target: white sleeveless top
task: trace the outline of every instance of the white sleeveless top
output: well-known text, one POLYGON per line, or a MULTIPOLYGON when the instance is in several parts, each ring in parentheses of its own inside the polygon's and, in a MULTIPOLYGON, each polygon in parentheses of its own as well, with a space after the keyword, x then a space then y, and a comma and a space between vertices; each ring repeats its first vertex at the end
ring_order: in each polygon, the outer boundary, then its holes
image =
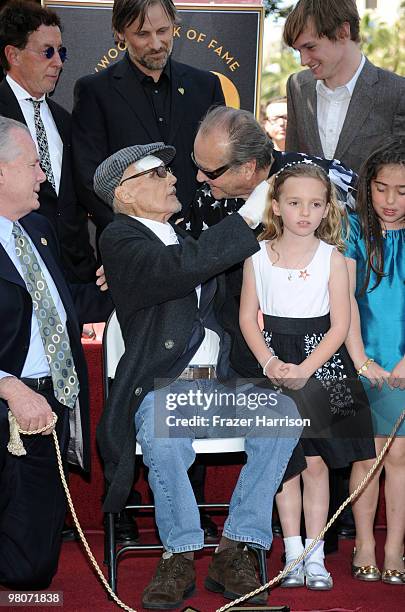
POLYGON ((335 247, 321 241, 310 263, 303 269, 289 269, 278 267, 272 264, 268 255, 266 246, 269 241, 261 241, 260 250, 252 256, 254 270, 257 295, 262 313, 268 315, 293 318, 309 318, 321 316, 328 314, 330 308, 328 283, 329 283, 331 255, 335 247))

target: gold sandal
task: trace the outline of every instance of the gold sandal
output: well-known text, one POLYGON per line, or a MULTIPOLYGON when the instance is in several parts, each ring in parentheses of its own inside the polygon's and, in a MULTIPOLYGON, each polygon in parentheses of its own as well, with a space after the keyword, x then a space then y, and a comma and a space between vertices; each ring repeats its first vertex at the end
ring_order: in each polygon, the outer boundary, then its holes
MULTIPOLYGON (((377 566, 371 565, 356 566, 352 561, 351 569, 351 573, 353 578, 363 581, 377 581, 381 580, 381 573, 377 566)), ((353 548, 352 558, 353 560, 356 553, 356 548, 353 548)))

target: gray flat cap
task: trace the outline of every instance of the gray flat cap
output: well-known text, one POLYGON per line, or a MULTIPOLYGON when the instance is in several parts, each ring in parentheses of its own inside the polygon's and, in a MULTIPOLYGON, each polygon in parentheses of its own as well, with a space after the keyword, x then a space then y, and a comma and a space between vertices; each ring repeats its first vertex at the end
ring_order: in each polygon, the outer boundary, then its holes
POLYGON ((93 182, 95 193, 106 203, 112 207, 114 198, 115 189, 118 186, 124 172, 129 165, 149 155, 153 155, 162 160, 165 165, 169 164, 174 157, 176 152, 175 148, 171 146, 167 146, 162 142, 157 142, 144 145, 135 145, 120 150, 109 157, 98 166, 95 172, 93 182))

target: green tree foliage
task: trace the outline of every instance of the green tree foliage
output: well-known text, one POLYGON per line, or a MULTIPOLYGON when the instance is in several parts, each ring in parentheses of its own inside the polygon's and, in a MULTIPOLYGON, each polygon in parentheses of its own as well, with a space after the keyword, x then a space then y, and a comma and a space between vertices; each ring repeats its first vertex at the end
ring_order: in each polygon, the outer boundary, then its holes
POLYGON ((361 25, 362 45, 362 49, 365 55, 376 65, 395 72, 405 77, 405 1, 401 6, 399 17, 392 26, 387 25, 384 21, 373 19, 371 14, 367 14, 363 17, 361 25))
POLYGON ((265 11, 265 16, 272 15, 276 18, 285 17, 288 13, 291 7, 284 7, 279 4, 283 4, 282 0, 263 0, 263 4, 265 11))
MULTIPOLYGON (((391 26, 380 19, 373 18, 372 13, 367 13, 363 16, 361 24, 362 50, 371 62, 378 66, 405 76, 405 0, 401 6, 399 16, 395 23, 391 26)), ((277 96, 285 95, 286 83, 289 75, 302 69, 298 54, 282 45, 281 51, 272 56, 270 65, 264 68, 262 75, 262 101, 265 102, 271 98, 277 96)), ((287 12, 292 7, 286 7, 287 12)), ((270 2, 269 4, 280 4, 270 2)))

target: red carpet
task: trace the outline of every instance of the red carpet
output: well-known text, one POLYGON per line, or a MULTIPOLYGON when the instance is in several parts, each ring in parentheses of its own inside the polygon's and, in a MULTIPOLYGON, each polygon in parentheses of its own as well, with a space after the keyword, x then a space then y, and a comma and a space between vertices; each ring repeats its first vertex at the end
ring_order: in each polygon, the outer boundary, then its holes
MULTIPOLYGON (((322 612, 326 611, 341 612, 403 612, 405 608, 405 587, 398 587, 375 583, 367 584, 351 579, 349 564, 350 555, 353 545, 351 541, 340 541, 340 552, 327 556, 327 565, 333 576, 335 585, 331 592, 313 592, 303 588, 286 590, 278 587, 272 591, 267 605, 289 604, 292 612, 322 612)), ((52 590, 63 591, 64 599, 63 610, 67 612, 108 612, 121 609, 107 600, 103 588, 92 571, 79 545, 74 543, 64 543, 58 572, 52 584, 52 590)), ((142 590, 151 577, 157 561, 157 553, 133 553, 122 560, 119 567, 119 595, 126 604, 141 612, 140 599, 142 590)), ((223 598, 204 589, 203 583, 211 555, 210 551, 204 551, 197 557, 197 593, 186 602, 200 612, 214 612, 226 602, 223 598)), ((280 557, 282 546, 281 538, 276 538, 268 562, 269 574, 272 578, 281 567, 280 557)), ((102 562, 103 554, 102 537, 100 533, 90 532, 89 537, 90 543, 98 561, 102 562)), ((385 531, 377 531, 378 550, 382 551, 385 531)), ((35 612, 38 608, 24 607, 24 610, 35 612)), ((54 610, 54 608, 41 606, 41 610, 54 610)), ((380 556, 378 560, 380 564, 382 560, 380 556)))
MULTIPOLYGON (((349 565, 353 541, 341 541, 339 552, 327 557, 328 567, 334 577, 335 587, 331 592, 311 592, 304 588, 289 590, 275 588, 268 600, 269 606, 288 604, 293 612, 405 612, 405 587, 388 586, 381 583, 362 583, 351 578, 349 565)), ((95 444, 95 428, 102 409, 102 392, 101 347, 99 342, 84 341, 90 377, 92 424, 92 476, 86 480, 81 475, 71 474, 70 486, 76 510, 83 527, 88 530, 90 544, 98 561, 102 564, 103 552, 101 498, 103 491, 103 480, 102 471, 95 444)), ((90 566, 80 546, 76 543, 65 543, 63 548, 58 572, 52 585, 52 591, 63 591, 64 601, 63 610, 67 612, 106 612, 120 609, 106 598, 105 591, 90 566)), ((140 601, 142 590, 151 578, 157 562, 158 553, 137 553, 123 559, 119 567, 119 594, 125 603, 141 612, 140 601)), ((229 498, 239 472, 239 466, 223 466, 209 465, 206 486, 206 496, 209 501, 222 501, 229 498)), ((200 553, 197 559, 198 578, 196 595, 186 602, 201 612, 213 612, 227 602, 219 596, 205 591, 203 584, 212 552, 205 551, 200 553)), ((269 559, 269 576, 273 577, 281 568, 282 539, 276 538, 269 559)), ((379 507, 378 524, 385 524, 384 503, 379 507)), ((383 551, 384 532, 380 530, 377 534, 379 551, 383 551)), ((24 610, 35 612, 37 609, 54 611, 54 607, 32 607, 24 606, 24 610)), ((142 491, 144 502, 148 497, 146 482, 142 482, 138 488, 142 491)), ((148 527, 151 523, 143 522, 140 527, 148 527)), ((4 607, 13 611, 18 607, 4 607)), ((143 538, 151 535, 142 532, 143 538)), ((382 560, 379 556, 378 561, 381 566, 382 560)))

